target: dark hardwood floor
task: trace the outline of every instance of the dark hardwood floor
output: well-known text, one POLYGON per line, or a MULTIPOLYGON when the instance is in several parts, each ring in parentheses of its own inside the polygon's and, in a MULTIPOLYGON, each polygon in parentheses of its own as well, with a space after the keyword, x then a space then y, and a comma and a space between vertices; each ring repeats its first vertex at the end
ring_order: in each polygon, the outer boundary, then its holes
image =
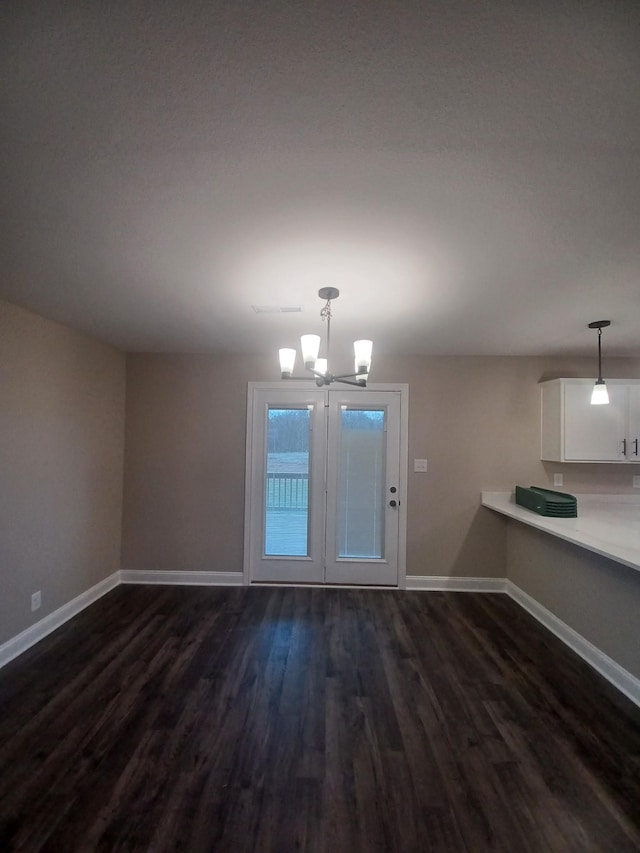
POLYGON ((290 588, 212 588, 120 586, 0 672, 0 851, 17 851, 309 851, 613 851, 640 851, 640 712, 507 597, 502 595, 290 588))

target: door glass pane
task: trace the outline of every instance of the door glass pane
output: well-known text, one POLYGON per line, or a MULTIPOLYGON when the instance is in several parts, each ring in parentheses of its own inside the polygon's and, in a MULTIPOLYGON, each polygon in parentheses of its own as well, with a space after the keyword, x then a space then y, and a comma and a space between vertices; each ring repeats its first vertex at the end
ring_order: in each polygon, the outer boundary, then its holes
POLYGON ((269 408, 267 418, 267 447, 264 528, 264 554, 268 556, 308 556, 309 504, 309 441, 311 414, 309 408, 269 408))
POLYGON ((338 557, 382 558, 384 553, 385 471, 385 409, 349 409, 342 406, 340 422, 340 452, 337 504, 338 522, 338 557))

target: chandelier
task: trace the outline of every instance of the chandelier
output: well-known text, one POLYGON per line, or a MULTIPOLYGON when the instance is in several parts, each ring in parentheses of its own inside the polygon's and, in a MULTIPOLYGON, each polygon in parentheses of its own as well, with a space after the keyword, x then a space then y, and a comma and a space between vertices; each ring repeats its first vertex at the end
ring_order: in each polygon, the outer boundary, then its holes
MULTIPOLYGON (((337 382, 365 388, 371 363, 372 340, 358 340, 354 342, 354 369, 353 373, 335 374, 331 373, 329 367, 332 310, 331 312, 331 302, 339 297, 339 289, 332 287, 323 287, 318 292, 318 296, 326 302, 320 312, 321 319, 326 322, 326 357, 319 358, 321 337, 313 334, 301 336, 302 357, 305 369, 314 376, 319 387, 337 382)), ((293 377, 293 373, 297 350, 290 348, 281 348, 279 352, 281 379, 303 379, 307 377, 293 377)))

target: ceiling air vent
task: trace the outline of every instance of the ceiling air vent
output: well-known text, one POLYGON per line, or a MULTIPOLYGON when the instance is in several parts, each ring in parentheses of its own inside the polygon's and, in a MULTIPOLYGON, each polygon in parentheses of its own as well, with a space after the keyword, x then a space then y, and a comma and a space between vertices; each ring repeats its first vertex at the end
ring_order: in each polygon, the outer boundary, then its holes
POLYGON ((258 314, 290 313, 302 313, 302 306, 298 305, 290 305, 286 306, 274 305, 252 305, 254 312, 258 314))

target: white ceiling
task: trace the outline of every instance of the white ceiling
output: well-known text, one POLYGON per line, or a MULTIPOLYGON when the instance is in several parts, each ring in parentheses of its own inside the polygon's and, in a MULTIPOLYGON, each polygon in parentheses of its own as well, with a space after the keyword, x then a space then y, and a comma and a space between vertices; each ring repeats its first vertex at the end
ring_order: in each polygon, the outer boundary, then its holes
POLYGON ((604 354, 640 356, 640 4, 635 0, 516 2, 271 0, 121 0, 99 3, 5 0, 0 6, 2 204, 0 295, 130 350, 269 352, 278 345, 294 345, 301 331, 320 331, 318 288, 329 284, 343 291, 334 306, 334 337, 372 336, 376 353, 477 354, 595 354, 596 338, 588 321, 612 319, 602 338, 604 354), (304 314, 255 314, 251 305, 303 305, 304 314))

